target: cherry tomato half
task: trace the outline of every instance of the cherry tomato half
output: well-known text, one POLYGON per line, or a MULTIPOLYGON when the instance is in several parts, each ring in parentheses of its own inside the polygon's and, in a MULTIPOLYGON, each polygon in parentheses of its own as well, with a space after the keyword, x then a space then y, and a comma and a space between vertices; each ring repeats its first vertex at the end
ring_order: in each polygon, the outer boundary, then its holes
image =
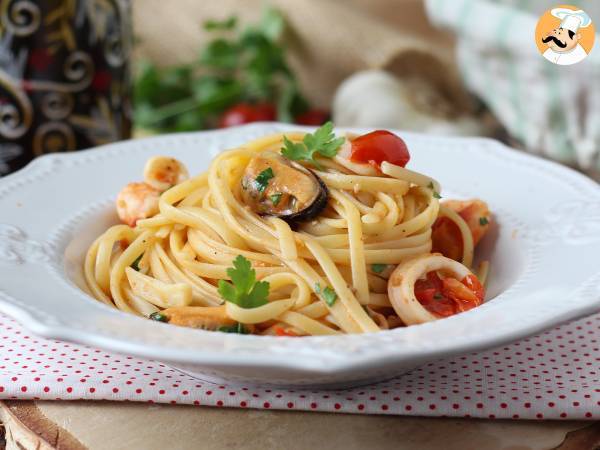
POLYGON ((383 161, 403 167, 407 164, 410 159, 410 155, 404 141, 396 135, 386 130, 377 130, 358 137, 351 142, 351 160, 360 163, 368 163, 378 168, 383 161))
POLYGON ((298 124, 305 125, 318 126, 323 124, 329 119, 330 115, 328 111, 317 109, 311 109, 295 117, 295 122, 298 124))
POLYGON ((238 103, 224 112, 221 117, 219 123, 219 127, 223 128, 235 126, 258 121, 274 121, 276 118, 276 110, 273 104, 265 103, 251 104, 247 103, 238 103))

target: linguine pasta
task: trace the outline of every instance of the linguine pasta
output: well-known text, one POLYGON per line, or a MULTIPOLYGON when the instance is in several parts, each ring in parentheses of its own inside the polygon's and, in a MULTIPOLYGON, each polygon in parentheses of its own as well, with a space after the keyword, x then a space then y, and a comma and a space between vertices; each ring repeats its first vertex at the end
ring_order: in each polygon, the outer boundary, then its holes
MULTIPOLYGON (((283 133, 258 139, 222 153, 215 158, 207 171, 191 178, 181 177, 169 188, 137 203, 145 205, 156 202, 154 213, 139 216, 134 226, 122 224, 111 227, 95 240, 87 252, 84 270, 88 287, 94 297, 123 311, 180 325, 214 330, 286 335, 328 335, 371 332, 438 319, 446 315, 427 309, 415 296, 415 284, 433 271, 441 275, 445 287, 451 276, 473 292, 478 291, 471 283, 474 240, 467 220, 454 209, 440 203, 438 181, 385 160, 375 169, 373 165, 356 163, 344 154, 353 137, 348 138, 332 158, 319 157, 317 166, 301 161, 303 166, 311 169, 302 180, 312 174, 326 186, 327 199, 323 209, 308 220, 289 222, 285 217, 255 212, 248 202, 243 178, 254 158, 280 154, 285 143, 283 133), (236 257, 238 263, 249 262, 257 281, 268 284, 267 301, 251 307, 224 298, 220 280, 235 284, 231 271, 236 257), (458 261, 432 252, 434 224, 445 217, 459 233, 462 251, 458 261)), ((306 133, 285 133, 285 139, 294 144, 302 143, 306 133)), ((446 300, 457 301, 447 290, 440 290, 446 300)), ((127 197, 122 197, 117 207, 128 207, 127 197)), ((282 193, 271 195, 272 204, 280 200, 282 193)), ((278 180, 272 177, 267 183, 275 184, 278 180)), ((177 166, 179 176, 185 168, 177 166)))

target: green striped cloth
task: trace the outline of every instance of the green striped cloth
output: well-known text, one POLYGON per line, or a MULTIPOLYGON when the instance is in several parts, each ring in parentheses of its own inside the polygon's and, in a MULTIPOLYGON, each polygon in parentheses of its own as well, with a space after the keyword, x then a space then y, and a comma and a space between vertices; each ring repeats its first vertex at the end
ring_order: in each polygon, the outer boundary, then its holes
MULTIPOLYGON (((452 30, 457 36, 457 61, 464 81, 468 88, 485 102, 514 138, 526 149, 578 167, 583 170, 600 171, 600 37, 597 31, 595 46, 584 61, 570 66, 556 66, 542 57, 535 44, 535 28, 539 17, 547 10, 557 6, 558 2, 530 0, 426 0, 427 15, 435 25, 452 30)), ((586 11, 600 30, 600 0, 571 1, 570 4, 586 11)))

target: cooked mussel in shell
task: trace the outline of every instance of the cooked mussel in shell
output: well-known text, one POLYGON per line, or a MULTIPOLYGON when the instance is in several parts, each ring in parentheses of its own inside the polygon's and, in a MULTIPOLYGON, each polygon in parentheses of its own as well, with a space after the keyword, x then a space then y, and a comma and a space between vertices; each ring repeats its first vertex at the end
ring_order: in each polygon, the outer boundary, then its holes
POLYGON ((270 152, 264 152, 250 160, 244 172, 241 182, 242 201, 259 215, 274 216, 289 222, 307 221, 317 216, 327 206, 328 190, 325 184, 314 172, 295 162, 291 161, 276 153, 270 152))

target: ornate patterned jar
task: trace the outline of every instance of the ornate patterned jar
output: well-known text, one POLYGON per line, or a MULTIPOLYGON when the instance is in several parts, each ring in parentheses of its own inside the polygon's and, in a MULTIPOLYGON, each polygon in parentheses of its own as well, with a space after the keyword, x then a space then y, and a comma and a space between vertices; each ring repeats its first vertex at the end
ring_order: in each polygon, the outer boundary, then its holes
POLYGON ((131 123, 130 84, 131 17, 129 0, 0 0, 0 175, 16 170, 35 157, 45 153, 77 150, 130 137, 131 123))

